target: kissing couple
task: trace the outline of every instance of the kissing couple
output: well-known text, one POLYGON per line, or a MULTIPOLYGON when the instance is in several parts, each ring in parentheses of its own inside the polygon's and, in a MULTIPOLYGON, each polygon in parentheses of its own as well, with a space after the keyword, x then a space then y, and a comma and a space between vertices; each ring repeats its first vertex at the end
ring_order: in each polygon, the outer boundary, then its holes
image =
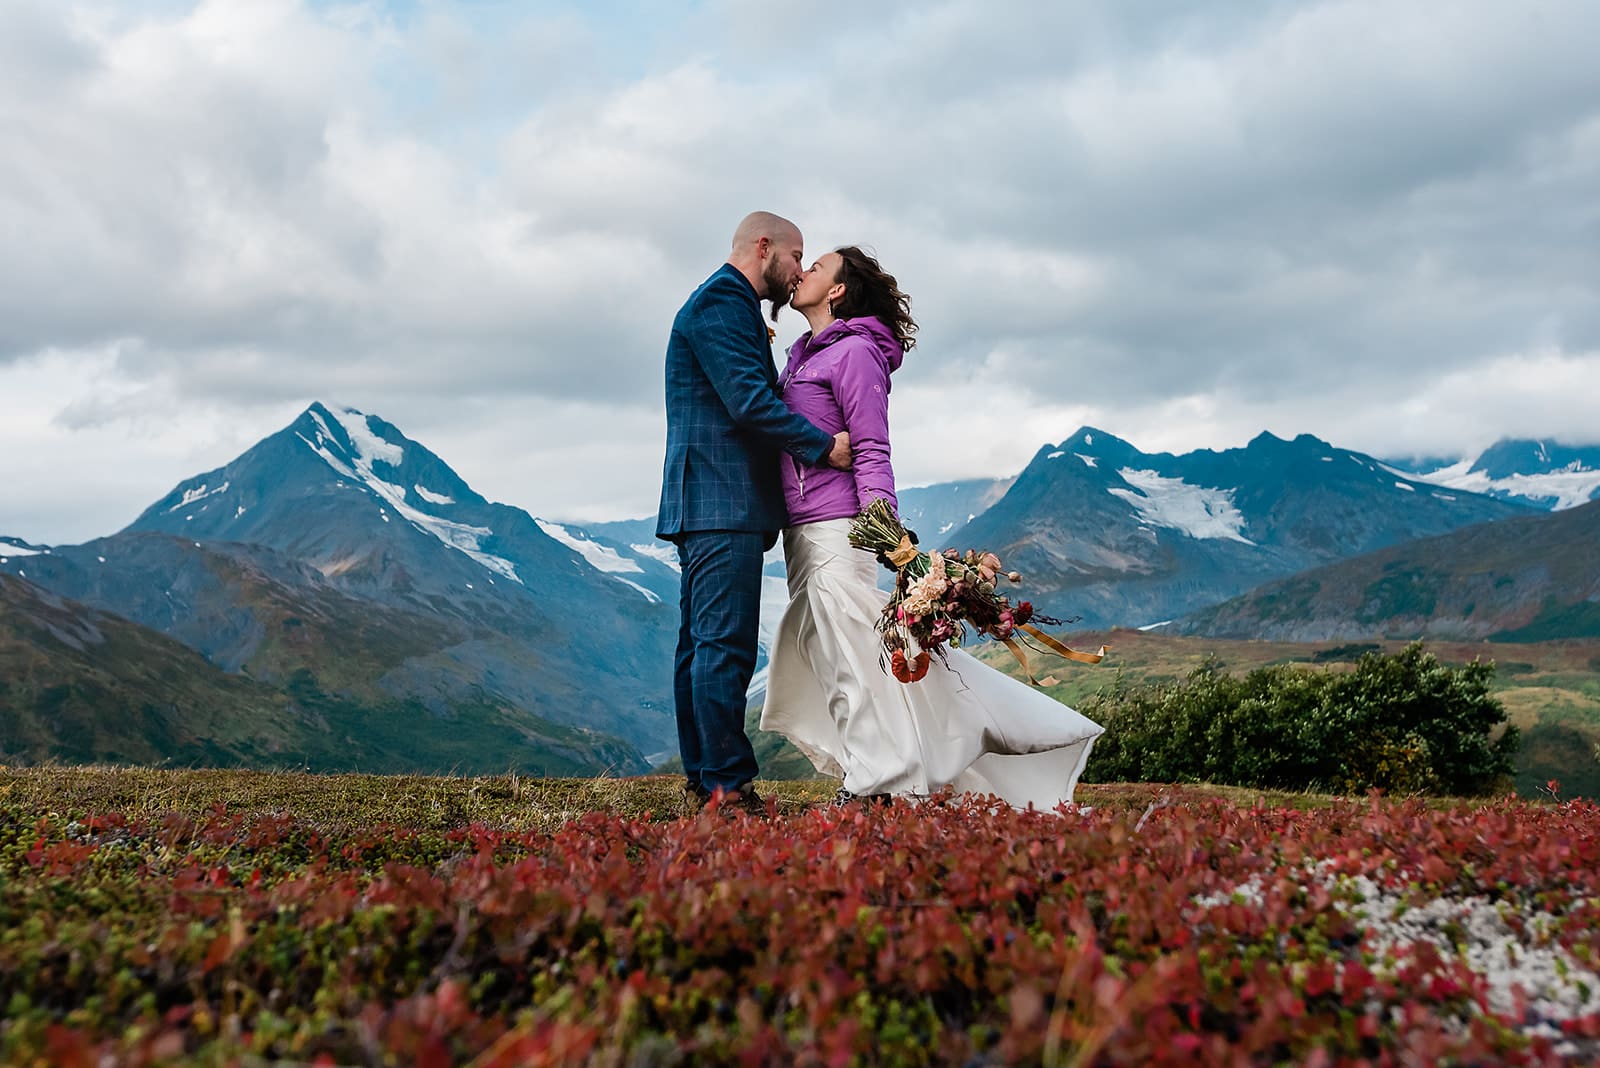
POLYGON ((898 509, 889 420, 890 382, 916 343, 910 298, 873 255, 854 245, 825 252, 807 267, 798 226, 770 212, 754 212, 738 223, 727 261, 690 295, 673 321, 665 359, 667 438, 657 536, 675 544, 681 575, 681 621, 674 667, 674 703, 687 792, 692 801, 762 813, 766 807, 752 785, 760 769, 744 725, 748 692, 757 660, 763 557, 782 534, 790 600, 772 645, 761 728, 783 734, 821 773, 842 779, 840 800, 926 796, 949 787, 1047 811, 1070 801, 1100 727, 1065 705, 957 649, 917 683, 899 683, 881 666, 878 621, 888 596, 877 587, 877 558, 848 544, 851 521, 877 497, 898 509), (803 315, 810 327, 791 347, 780 377, 760 302, 770 301, 773 322, 786 305, 803 315))

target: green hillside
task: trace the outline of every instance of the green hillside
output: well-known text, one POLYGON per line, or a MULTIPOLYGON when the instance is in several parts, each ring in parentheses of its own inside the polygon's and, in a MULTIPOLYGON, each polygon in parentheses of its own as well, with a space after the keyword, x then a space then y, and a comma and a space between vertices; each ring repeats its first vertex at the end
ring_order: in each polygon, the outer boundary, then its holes
POLYGON ((1575 638, 1600 638, 1600 505, 1600 501, 1563 511, 1501 520, 1403 544, 1296 574, 1179 620, 1177 631, 1215 638, 1258 638, 1295 641, 1332 641, 1374 638, 1485 639, 1518 643, 1575 638))
POLYGON ((317 663, 332 665, 331 680, 302 667, 280 683, 224 672, 189 647, 147 628, 54 595, 22 579, 0 573, 0 759, 18 763, 59 762, 194 766, 300 767, 323 771, 518 773, 537 775, 577 775, 640 770, 644 764, 633 746, 601 732, 557 724, 488 696, 451 703, 442 715, 417 700, 352 691, 340 685, 337 651, 325 651, 317 663))

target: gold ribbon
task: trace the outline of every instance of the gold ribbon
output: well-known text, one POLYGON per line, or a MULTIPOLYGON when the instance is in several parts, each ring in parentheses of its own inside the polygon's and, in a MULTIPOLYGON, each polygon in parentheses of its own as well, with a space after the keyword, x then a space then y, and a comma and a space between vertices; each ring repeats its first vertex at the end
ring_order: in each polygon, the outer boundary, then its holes
POLYGON ((1037 687, 1059 685, 1059 680, 1052 676, 1048 676, 1041 680, 1034 677, 1025 654, 1019 644, 1013 638, 1001 638, 1000 640, 1009 650, 1016 659, 1029 683, 1037 687))
POLYGON ((1030 624, 1024 624, 1018 628, 1043 644, 1053 652, 1067 659, 1086 664, 1099 664, 1108 652, 1109 646, 1102 645, 1097 653, 1086 653, 1074 651, 1049 635, 1030 624))
MULTIPOLYGON (((1075 651, 1032 625, 1024 624, 1018 628, 1044 645, 1055 654, 1076 662, 1094 664, 1101 662, 1110 648, 1103 644, 1097 653, 1086 653, 1075 651)), ((1012 638, 1000 638, 1002 642, 1016 659, 1029 683, 1035 686, 1052 686, 1060 684, 1060 680, 1053 676, 1037 679, 1033 676, 1029 662, 1019 643, 1012 638)))
POLYGON ((903 535, 897 547, 886 555, 888 559, 896 568, 903 568, 918 557, 919 551, 911 541, 909 535, 903 535))

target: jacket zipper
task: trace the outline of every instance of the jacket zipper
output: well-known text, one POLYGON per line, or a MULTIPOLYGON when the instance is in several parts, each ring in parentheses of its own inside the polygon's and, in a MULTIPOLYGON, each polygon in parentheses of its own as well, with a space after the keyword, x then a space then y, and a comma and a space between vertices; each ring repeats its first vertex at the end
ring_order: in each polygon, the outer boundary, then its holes
MULTIPOLYGON (((803 364, 808 361, 812 354, 808 353, 806 358, 785 369, 785 374, 781 377, 778 387, 780 397, 790 383, 794 380, 803 364)), ((791 455, 786 456, 795 471, 799 493, 800 500, 805 501, 805 478, 800 463, 791 455)))
MULTIPOLYGON (((806 352, 805 357, 786 369, 779 383, 778 390, 780 395, 797 376, 802 367, 813 358, 820 349, 812 349, 806 352)), ((805 501, 805 479, 802 467, 791 454, 788 458, 794 468, 798 486, 800 500, 805 501)))

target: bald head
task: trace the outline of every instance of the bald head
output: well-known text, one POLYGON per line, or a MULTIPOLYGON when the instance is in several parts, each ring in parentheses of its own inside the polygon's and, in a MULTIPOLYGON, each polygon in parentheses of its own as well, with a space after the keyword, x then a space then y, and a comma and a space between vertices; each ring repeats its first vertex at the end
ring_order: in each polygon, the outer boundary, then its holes
POLYGON ((731 256, 751 252, 763 237, 770 242, 799 245, 803 243, 798 226, 788 220, 771 212, 757 211, 749 214, 739 224, 734 234, 731 245, 731 256))
POLYGON ((797 226, 787 219, 769 212, 759 211, 747 215, 736 229, 727 263, 741 271, 750 282, 758 297, 772 302, 772 317, 776 319, 780 308, 784 306, 803 272, 803 238, 797 226))

